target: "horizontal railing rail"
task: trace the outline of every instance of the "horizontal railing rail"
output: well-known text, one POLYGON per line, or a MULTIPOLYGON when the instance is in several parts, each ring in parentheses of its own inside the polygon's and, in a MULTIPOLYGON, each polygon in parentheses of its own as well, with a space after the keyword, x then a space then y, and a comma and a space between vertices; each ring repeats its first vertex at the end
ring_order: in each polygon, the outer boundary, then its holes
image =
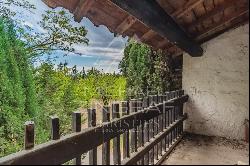
MULTIPOLYGON (((114 150, 114 164, 119 164, 126 165, 139 163, 140 164, 153 164, 160 161, 159 156, 165 157, 162 153, 163 152, 167 153, 172 148, 170 144, 175 145, 179 140, 183 134, 183 121, 187 119, 187 114, 183 114, 182 108, 184 103, 188 101, 188 96, 182 91, 175 91, 159 96, 150 96, 146 97, 146 100, 138 99, 122 103, 122 112, 119 109, 119 104, 112 104, 112 110, 113 120, 110 121, 110 112, 108 111, 103 113, 103 124, 96 127, 96 118, 95 111, 89 109, 89 125, 90 127, 81 131, 79 113, 75 113, 73 117, 73 126, 75 133, 70 134, 60 138, 58 125, 59 120, 55 118, 52 118, 52 140, 46 143, 32 147, 32 140, 34 144, 34 137, 30 138, 29 134, 25 136, 26 146, 28 143, 27 149, 2 158, 0 160, 0 165, 22 165, 26 164, 43 165, 54 165, 63 164, 73 159, 75 164, 81 164, 81 155, 85 153, 89 152, 89 162, 92 164, 97 164, 97 147, 103 144, 103 155, 102 164, 110 164, 110 140, 114 139, 113 146, 114 150), (120 137, 123 133, 123 156, 121 158, 120 137), (122 113, 122 117, 119 116, 122 113)), ((26 132, 33 128, 26 125, 26 132)), ((35 135, 31 133, 30 136, 35 135)))

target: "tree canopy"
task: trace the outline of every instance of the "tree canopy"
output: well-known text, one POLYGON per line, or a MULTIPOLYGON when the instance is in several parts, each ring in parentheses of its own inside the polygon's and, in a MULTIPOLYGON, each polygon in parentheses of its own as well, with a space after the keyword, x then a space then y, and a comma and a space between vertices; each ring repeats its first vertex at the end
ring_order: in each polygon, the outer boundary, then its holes
POLYGON ((181 88, 180 85, 181 80, 175 79, 176 77, 174 70, 172 67, 172 58, 166 55, 162 50, 154 51, 147 45, 138 43, 132 40, 130 40, 126 47, 124 51, 124 56, 122 60, 119 65, 120 70, 122 74, 126 77, 127 83, 126 87, 127 97, 134 97, 142 95, 144 96, 150 94, 164 93, 164 92, 181 88))
POLYGON ((42 20, 37 20, 37 26, 39 26, 42 31, 40 31, 28 25, 23 25, 24 20, 16 19, 15 20, 15 16, 19 13, 13 10, 13 6, 20 7, 31 13, 36 10, 37 7, 25 0, 20 1, 16 0, 4 0, 0 2, 0 16, 6 18, 13 20, 13 24, 17 30, 19 38, 23 40, 25 44, 24 48, 27 50, 27 54, 31 57, 35 57, 50 54, 56 51, 61 51, 66 54, 70 52, 76 53, 81 55, 81 53, 75 51, 74 45, 80 44, 84 45, 88 45, 89 41, 86 36, 87 35, 87 31, 85 27, 72 21, 74 16, 64 9, 53 10, 49 10, 45 11, 42 15, 42 20))

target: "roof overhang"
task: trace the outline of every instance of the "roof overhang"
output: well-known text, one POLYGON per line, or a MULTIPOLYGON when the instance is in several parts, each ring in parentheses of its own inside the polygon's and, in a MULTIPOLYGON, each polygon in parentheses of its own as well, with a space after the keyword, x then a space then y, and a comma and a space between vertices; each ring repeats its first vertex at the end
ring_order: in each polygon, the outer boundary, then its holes
POLYGON ((80 22, 84 16, 85 17, 89 18, 96 26, 105 25, 111 32, 125 36, 134 37, 135 35, 138 40, 151 46, 156 49, 162 49, 171 55, 179 55, 184 51, 195 57, 202 55, 203 51, 200 44, 230 29, 250 21, 249 20, 249 0, 208 0, 180 0, 176 1, 168 0, 43 0, 50 8, 64 7, 74 14, 76 21, 80 22))

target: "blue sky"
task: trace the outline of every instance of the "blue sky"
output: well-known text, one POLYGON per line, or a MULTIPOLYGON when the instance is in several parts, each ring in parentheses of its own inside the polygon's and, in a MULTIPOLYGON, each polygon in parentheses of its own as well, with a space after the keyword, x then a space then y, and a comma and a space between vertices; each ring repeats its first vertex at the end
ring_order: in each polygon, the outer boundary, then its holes
MULTIPOLYGON (((81 53, 82 56, 74 54, 73 53, 68 56, 62 56, 65 54, 62 52, 54 52, 52 57, 57 57, 54 62, 56 65, 62 62, 68 62, 70 67, 77 65, 78 69, 82 69, 83 65, 88 71, 89 68, 94 67, 105 72, 118 72, 118 65, 123 56, 123 52, 126 42, 127 44, 127 39, 120 36, 116 37, 104 26, 95 27, 91 21, 85 18, 79 23, 77 23, 72 20, 72 24, 79 26, 85 26, 88 31, 87 37, 89 40, 89 45, 87 46, 80 44, 74 46, 77 52, 81 53)), ((38 26, 37 21, 41 20, 41 16, 43 12, 50 9, 40 0, 27 0, 32 4, 36 5, 36 10, 32 10, 32 12, 23 11, 20 7, 20 14, 17 16, 24 20, 23 25, 27 25, 31 27, 37 31, 42 31, 44 30, 38 26)), ((43 60, 47 58, 47 56, 44 56, 39 59, 43 60)), ((39 65, 40 61, 35 64, 39 65)), ((61 8, 55 9, 57 10, 61 8)))

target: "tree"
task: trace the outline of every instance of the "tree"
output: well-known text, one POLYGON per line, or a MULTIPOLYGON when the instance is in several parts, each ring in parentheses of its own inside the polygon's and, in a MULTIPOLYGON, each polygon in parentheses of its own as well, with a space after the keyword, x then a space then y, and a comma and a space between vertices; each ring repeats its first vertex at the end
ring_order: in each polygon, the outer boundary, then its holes
POLYGON ((119 66, 119 67, 121 71, 127 79, 127 87, 126 85, 127 96, 136 97, 140 94, 140 95, 144 94, 144 96, 147 92, 147 89, 150 85, 149 78, 150 80, 150 74, 152 67, 150 61, 150 55, 151 51, 149 47, 143 44, 136 43, 132 39, 128 44, 124 51, 124 57, 121 62, 119 66))
POLYGON ((58 70, 61 71, 63 70, 63 63, 61 61, 58 65, 58 70))
POLYGON ((86 76, 85 68, 83 67, 82 66, 82 71, 80 73, 82 79, 84 79, 86 76))
MULTIPOLYGON (((89 41, 86 37, 88 31, 82 26, 78 26, 73 24, 72 19, 73 21, 73 16, 69 14, 66 10, 63 9, 58 11, 53 10, 49 10, 45 12, 42 16, 42 20, 38 20, 38 25, 45 31, 38 31, 27 25, 23 26, 22 22, 25 20, 13 20, 15 27, 18 31, 19 38, 23 40, 26 44, 25 45, 26 50, 30 57, 35 57, 40 56, 46 54, 50 54, 56 51, 61 51, 65 53, 73 52, 77 54, 82 54, 75 51, 74 44, 83 44, 87 45, 89 41)), ((31 4, 25 0, 20 1, 16 0, 2 0, 0 4, 0 16, 6 17, 11 20, 17 13, 8 7, 12 5, 19 7, 21 7, 26 10, 36 10, 35 6, 31 4)))
POLYGON ((21 7, 27 10, 35 9, 35 6, 31 4, 26 0, 16 1, 18 0, 3 0, 1 1, 0 2, 0 17, 4 18, 8 18, 12 17, 16 15, 16 11, 11 10, 9 7, 9 6, 13 5, 17 7, 21 7))
POLYGON ((149 47, 144 44, 139 44, 132 40, 130 40, 128 44, 124 50, 124 56, 122 60, 119 65, 120 72, 126 77, 127 82, 126 89, 126 94, 128 98, 138 97, 147 95, 149 93, 158 94, 156 93, 161 93, 178 88, 182 88, 174 85, 180 85, 176 83, 182 80, 175 80, 175 74, 171 66, 172 61, 171 57, 166 55, 163 51, 159 50, 158 51, 154 51, 149 47))
POLYGON ((1 140, 0 144, 4 145, 1 149, 0 155, 7 153, 14 152, 19 149, 22 145, 23 141, 23 131, 22 133, 23 122, 30 118, 34 120, 39 110, 36 104, 37 103, 35 89, 35 85, 34 85, 30 62, 25 52, 24 43, 17 38, 16 32, 14 26, 12 22, 6 19, 0 18, 0 69, 1 67, 0 76, 0 130, 1 140))
POLYGON ((97 69, 93 67, 91 69, 87 71, 87 75, 89 76, 93 75, 91 76, 96 76, 101 74, 101 72, 97 69))
POLYGON ((78 76, 77 66, 75 64, 71 70, 73 71, 71 73, 73 80, 77 80, 78 76))
POLYGON ((34 34, 26 34, 24 35, 25 39, 29 44, 27 45, 27 49, 31 55, 35 56, 40 55, 46 54, 50 54, 54 51, 73 52, 77 54, 81 54, 77 52, 76 53, 74 48, 74 44, 88 44, 89 40, 86 38, 87 32, 87 31, 84 26, 77 27, 79 26, 74 26, 71 20, 73 20, 73 16, 72 16, 64 10, 57 11, 51 10, 45 12, 47 13, 42 15, 43 17, 42 21, 39 22, 39 25, 46 31, 44 32, 37 32, 34 34))

